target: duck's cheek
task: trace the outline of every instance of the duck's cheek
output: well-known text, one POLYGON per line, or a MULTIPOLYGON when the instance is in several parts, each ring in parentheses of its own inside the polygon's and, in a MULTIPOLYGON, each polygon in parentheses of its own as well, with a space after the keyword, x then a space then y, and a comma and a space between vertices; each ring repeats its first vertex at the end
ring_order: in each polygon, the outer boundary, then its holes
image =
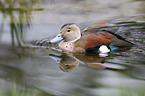
POLYGON ((62 40, 63 40, 62 34, 58 34, 56 37, 49 41, 49 43, 56 43, 62 40))

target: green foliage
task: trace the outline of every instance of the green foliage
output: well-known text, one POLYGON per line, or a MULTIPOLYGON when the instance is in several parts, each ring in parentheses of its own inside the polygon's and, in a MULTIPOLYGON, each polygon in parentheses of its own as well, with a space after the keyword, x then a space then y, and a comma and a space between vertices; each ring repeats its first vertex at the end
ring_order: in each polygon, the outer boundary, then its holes
POLYGON ((9 89, 9 90, 4 91, 6 92, 2 92, 0 89, 0 96, 55 96, 53 95, 52 95, 40 90, 40 89, 30 87, 32 88, 28 87, 30 86, 20 85, 22 86, 18 85, 15 81, 13 82, 14 81, 10 82, 11 84, 10 88, 9 89))
POLYGON ((124 87, 120 88, 120 96, 145 96, 145 90, 144 92, 145 88, 144 86, 139 86, 136 88, 132 88, 124 87))
MULTIPOLYGON (((1 1, 0 2, 0 13, 2 13, 2 18, 0 18, 2 20, 1 23, 0 21, 1 25, 0 27, 4 27, 3 24, 5 22, 7 22, 9 25, 11 32, 11 36, 12 46, 14 47, 16 44, 16 40, 18 45, 18 46, 22 47, 22 44, 26 43, 24 41, 23 34, 23 30, 28 27, 29 28, 31 24, 32 18, 31 14, 33 10, 34 11, 40 11, 43 9, 35 8, 34 6, 36 3, 39 4, 39 0, 3 0, 1 1)), ((1 29, 3 28, 0 28, 0 31, 2 31, 1 29)))

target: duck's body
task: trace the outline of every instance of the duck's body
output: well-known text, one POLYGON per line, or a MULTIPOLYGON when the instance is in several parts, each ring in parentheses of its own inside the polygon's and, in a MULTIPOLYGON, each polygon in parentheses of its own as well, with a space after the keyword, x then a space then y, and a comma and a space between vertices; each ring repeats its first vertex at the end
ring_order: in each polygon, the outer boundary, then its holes
MULTIPOLYGON (((64 51, 78 53, 93 53, 91 52, 95 53, 101 50, 98 49, 103 45, 107 45, 106 46, 112 45, 115 46, 119 48, 119 47, 123 48, 121 47, 129 47, 133 46, 133 43, 130 42, 126 40, 120 36, 112 32, 103 30, 86 30, 82 32, 80 30, 75 24, 71 23, 69 24, 65 24, 65 25, 61 27, 61 31, 59 35, 56 35, 58 36, 49 42, 52 43, 56 43, 56 42, 61 40, 62 39, 64 40, 59 44, 59 48, 63 50, 64 51)), ((107 52, 106 50, 105 52, 107 52)))

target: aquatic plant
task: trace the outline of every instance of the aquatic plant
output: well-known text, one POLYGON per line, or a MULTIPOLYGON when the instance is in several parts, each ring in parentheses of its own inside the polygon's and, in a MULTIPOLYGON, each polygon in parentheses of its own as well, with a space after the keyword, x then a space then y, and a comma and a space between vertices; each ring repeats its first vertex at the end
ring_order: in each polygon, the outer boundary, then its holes
POLYGON ((0 22, 1 24, 0 28, 1 26, 0 31, 2 35, 4 24, 5 22, 9 24, 11 35, 12 46, 14 47, 16 44, 16 42, 19 47, 22 47, 22 44, 26 43, 24 41, 23 35, 24 29, 29 28, 31 24, 32 18, 32 14, 31 16, 32 11, 38 11, 43 10, 39 8, 35 8, 34 4, 39 4, 39 0, 11 0, 1 0, 0 3, 0 13, 2 13, 1 21, 0 22))

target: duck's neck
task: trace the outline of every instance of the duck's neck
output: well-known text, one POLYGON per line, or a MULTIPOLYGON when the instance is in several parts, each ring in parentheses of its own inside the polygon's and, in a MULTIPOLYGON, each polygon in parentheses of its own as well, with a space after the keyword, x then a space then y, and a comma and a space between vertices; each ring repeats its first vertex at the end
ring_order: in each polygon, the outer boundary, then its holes
POLYGON ((81 38, 81 35, 78 36, 72 40, 68 42, 73 42, 71 43, 75 42, 81 38))

